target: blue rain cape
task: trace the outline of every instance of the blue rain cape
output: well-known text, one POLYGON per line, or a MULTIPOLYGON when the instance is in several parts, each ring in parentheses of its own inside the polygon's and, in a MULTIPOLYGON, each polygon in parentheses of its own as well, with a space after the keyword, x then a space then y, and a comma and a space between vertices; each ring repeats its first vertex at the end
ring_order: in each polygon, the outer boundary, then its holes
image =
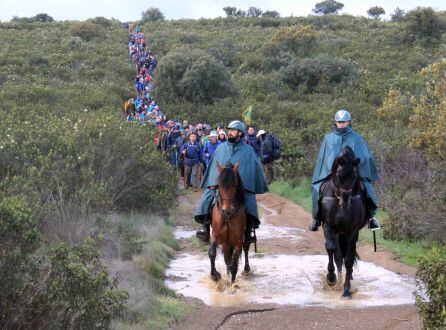
POLYGON ((268 189, 262 170, 260 163, 252 147, 247 144, 242 140, 235 143, 227 142, 220 144, 213 155, 209 165, 206 170, 200 188, 205 189, 203 193, 195 214, 195 220, 210 213, 214 197, 212 191, 208 187, 218 185, 218 175, 217 162, 223 167, 229 163, 235 164, 239 161, 239 166, 238 171, 243 181, 246 197, 246 207, 247 213, 259 220, 257 206, 255 194, 264 194, 268 189))
POLYGON ((331 166, 343 147, 347 146, 351 147, 355 154, 360 160, 358 167, 359 174, 362 181, 367 192, 367 196, 373 203, 374 211, 377 207, 377 200, 373 190, 372 182, 378 180, 379 177, 375 162, 367 145, 363 138, 350 127, 343 129, 334 129, 334 131, 326 135, 320 148, 316 166, 313 173, 312 182, 312 214, 314 219, 317 215, 320 186, 327 178, 331 173, 331 166))

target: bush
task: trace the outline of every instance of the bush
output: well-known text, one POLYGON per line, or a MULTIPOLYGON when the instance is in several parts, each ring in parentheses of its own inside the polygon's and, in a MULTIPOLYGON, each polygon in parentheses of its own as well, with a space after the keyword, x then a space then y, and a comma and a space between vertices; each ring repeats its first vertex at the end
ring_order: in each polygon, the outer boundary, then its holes
POLYGON ((77 36, 84 40, 85 41, 91 41, 91 40, 100 36, 100 29, 98 25, 90 22, 77 22, 70 26, 70 27, 68 31, 69 35, 73 36, 77 36))
POLYGON ((438 44, 445 29, 445 23, 435 11, 431 7, 425 8, 418 8, 407 13, 404 18, 404 26, 403 30, 405 34, 405 38, 409 43, 413 43, 417 41, 426 46, 429 46, 433 44, 438 44))
POLYGON ((441 247, 434 247, 428 254, 421 257, 416 275, 416 293, 415 291, 416 302, 422 321, 423 329, 442 329, 446 328, 446 275, 444 271, 446 268, 446 246, 441 247))
POLYGON ((418 99, 414 99, 414 112, 410 119, 411 126, 414 130, 410 142, 413 147, 425 150, 433 157, 439 157, 446 160, 446 142, 444 138, 444 133, 446 126, 444 119, 446 115, 446 59, 429 66, 422 70, 421 74, 424 80, 424 94, 418 99))
POLYGON ((320 83, 325 82, 332 84, 346 83, 349 82, 355 78, 355 70, 352 63, 343 59, 336 59, 324 54, 314 58, 306 59, 301 61, 295 60, 290 63, 286 68, 282 67, 279 72, 280 80, 293 88, 296 88, 304 84, 309 91, 314 91, 320 83))
POLYGON ((210 104, 220 99, 237 95, 235 88, 232 83, 230 76, 223 64, 219 62, 212 56, 198 49, 193 51, 183 48, 170 53, 160 60, 156 76, 156 80, 158 88, 155 93, 157 99, 164 103, 170 103, 183 99, 192 102, 210 104))
POLYGON ((17 317, 17 311, 18 307, 22 307, 21 304, 25 290, 35 275, 35 266, 31 258, 31 254, 37 249, 40 237, 36 220, 32 217, 31 212, 23 201, 17 198, 11 199, 7 199, 2 196, 0 202, 0 283, 0 328, 13 328, 17 317))
POLYGON ((315 30, 310 26, 304 26, 302 27, 289 27, 283 28, 276 32, 265 47, 265 56, 277 55, 277 50, 281 50, 290 51, 294 53, 303 55, 307 54, 314 48, 317 34, 315 30))
POLYGON ((96 328, 109 328, 112 320, 122 315, 128 294, 117 289, 117 279, 110 280, 106 265, 101 259, 97 248, 89 238, 82 245, 69 248, 65 243, 53 248, 50 252, 48 264, 45 268, 44 274, 38 286, 43 286, 31 303, 28 316, 29 326, 43 328, 73 328, 77 329, 96 328))

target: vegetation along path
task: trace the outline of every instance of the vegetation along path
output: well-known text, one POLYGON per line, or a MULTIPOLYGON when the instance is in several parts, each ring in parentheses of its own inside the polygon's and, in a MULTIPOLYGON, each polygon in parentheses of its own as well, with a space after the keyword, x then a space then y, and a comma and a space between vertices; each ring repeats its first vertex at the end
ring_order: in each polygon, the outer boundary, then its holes
MULTIPOLYGON (((194 238, 195 226, 192 222, 194 209, 198 202, 201 193, 196 192, 180 196, 180 212, 176 218, 176 237, 181 241, 181 249, 166 271, 166 284, 194 307, 194 311, 183 320, 171 327, 181 329, 243 329, 247 327, 259 329, 323 329, 329 326, 333 328, 390 329, 418 329, 420 325, 413 298, 415 268, 399 263, 389 252, 381 251, 374 253, 372 245, 364 245, 357 249, 362 259, 354 270, 353 300, 341 299, 341 286, 329 287, 325 281, 325 272, 327 263, 322 232, 312 233, 306 230, 311 216, 297 205, 284 198, 269 194, 258 197, 263 223, 258 231, 258 253, 251 252, 251 274, 242 274, 243 267, 239 267, 239 275, 234 286, 229 286, 229 278, 225 277, 218 283, 214 283, 209 276, 210 266, 207 254, 207 245, 194 238)), ((222 255, 219 251, 217 259, 217 268, 223 273, 225 268, 222 255)))

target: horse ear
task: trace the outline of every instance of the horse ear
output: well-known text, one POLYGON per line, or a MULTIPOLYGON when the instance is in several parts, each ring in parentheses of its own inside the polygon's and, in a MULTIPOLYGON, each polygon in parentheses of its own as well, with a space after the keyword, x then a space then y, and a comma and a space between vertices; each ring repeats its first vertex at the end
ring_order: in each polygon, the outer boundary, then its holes
POLYGON ((237 174, 238 173, 239 163, 238 161, 234 166, 234 170, 237 174))
POLYGON ((222 172, 222 168, 218 161, 217 162, 217 169, 219 173, 219 176, 222 172))
POLYGON ((360 159, 358 158, 356 158, 354 162, 355 166, 359 165, 360 163, 360 159))

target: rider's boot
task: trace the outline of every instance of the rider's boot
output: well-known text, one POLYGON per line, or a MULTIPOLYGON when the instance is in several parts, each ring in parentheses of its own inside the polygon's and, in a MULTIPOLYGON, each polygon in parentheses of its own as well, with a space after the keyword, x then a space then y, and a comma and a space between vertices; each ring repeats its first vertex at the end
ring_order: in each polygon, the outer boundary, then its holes
POLYGON ((380 229, 380 225, 378 221, 375 217, 372 217, 369 221, 369 222, 368 226, 370 230, 375 231, 373 230, 378 230, 380 229))
POLYGON ((248 244, 252 244, 256 243, 256 237, 253 232, 252 229, 253 227, 252 220, 248 215, 247 218, 245 233, 244 242, 248 244))
POLYGON ((308 229, 311 231, 318 231, 318 226, 319 228, 320 224, 318 221, 319 220, 313 219, 308 229))
POLYGON ((209 242, 210 240, 210 222, 208 218, 206 218, 206 220, 204 224, 199 228, 196 234, 196 237, 203 240, 205 242, 209 242))

